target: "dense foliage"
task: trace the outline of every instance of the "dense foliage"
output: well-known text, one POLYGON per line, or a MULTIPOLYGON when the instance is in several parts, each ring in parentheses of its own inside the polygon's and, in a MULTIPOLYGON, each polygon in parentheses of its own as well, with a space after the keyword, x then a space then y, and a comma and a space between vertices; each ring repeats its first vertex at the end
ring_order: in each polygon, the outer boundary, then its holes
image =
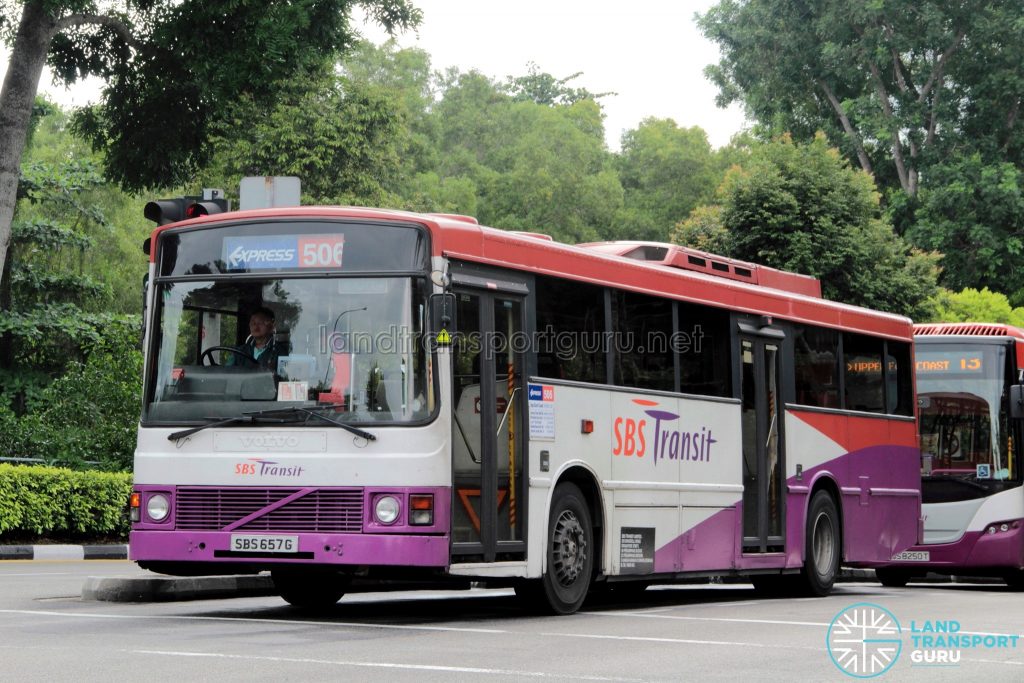
POLYGON ((127 502, 131 489, 131 475, 127 473, 83 472, 66 469, 35 466, 16 466, 0 463, 0 543, 30 539, 41 536, 57 540, 69 541, 108 538, 126 539, 129 527, 127 502))
POLYGON ((870 175, 851 168, 835 149, 830 148, 822 135, 807 144, 798 144, 786 137, 756 147, 744 165, 732 168, 719 191, 720 213, 711 213, 706 209, 696 213, 676 230, 676 238, 726 251, 732 257, 819 277, 826 298, 927 319, 932 314, 931 297, 936 293, 937 257, 910 248, 894 231, 881 212, 880 199, 870 175))
POLYGON ((722 59, 706 71, 719 88, 719 102, 742 102, 765 135, 791 134, 796 141, 808 142, 820 131, 853 162, 874 176, 897 232, 922 249, 942 252, 940 283, 952 289, 987 286, 1008 295, 1016 305, 1024 303, 1024 283, 1013 261, 1021 255, 1022 210, 1019 171, 1024 161, 1024 130, 1021 119, 1024 66, 1024 4, 1013 0, 981 0, 966 3, 953 0, 850 2, 831 0, 807 3, 788 0, 722 0, 698 19, 703 32, 721 47, 722 59))

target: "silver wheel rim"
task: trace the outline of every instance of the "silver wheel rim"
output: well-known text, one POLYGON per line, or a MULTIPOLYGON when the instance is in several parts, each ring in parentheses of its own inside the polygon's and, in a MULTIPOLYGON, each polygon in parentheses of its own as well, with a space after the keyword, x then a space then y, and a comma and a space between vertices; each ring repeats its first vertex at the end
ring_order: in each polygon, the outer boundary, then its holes
POLYGON ((569 510, 563 510, 555 522, 552 539, 553 559, 553 567, 555 576, 559 584, 564 587, 568 587, 574 584, 579 578, 583 571, 588 552, 587 541, 583 527, 575 513, 569 510))
POLYGON ((827 577, 831 574, 835 555, 835 531, 830 516, 823 512, 818 514, 815 520, 812 535, 812 550, 817 574, 822 577, 827 577))

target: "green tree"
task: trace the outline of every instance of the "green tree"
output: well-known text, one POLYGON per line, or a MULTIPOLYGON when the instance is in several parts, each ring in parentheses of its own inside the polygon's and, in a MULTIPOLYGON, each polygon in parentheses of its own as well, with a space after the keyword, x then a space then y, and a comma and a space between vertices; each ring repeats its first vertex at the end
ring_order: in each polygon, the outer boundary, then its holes
POLYGON ((698 205, 711 199, 716 186, 721 182, 723 171, 718 168, 706 133, 700 127, 680 128, 674 120, 647 118, 637 128, 626 132, 622 138, 622 149, 617 158, 617 165, 624 192, 624 208, 621 222, 623 238, 665 242, 673 225, 682 220, 698 205))
POLYGON ((920 318, 931 315, 930 297, 936 292, 937 255, 914 250, 895 234, 880 210, 880 199, 870 175, 850 168, 838 151, 830 147, 821 135, 808 144, 797 144, 787 137, 754 148, 747 165, 732 168, 719 191, 722 224, 728 228, 729 256, 821 278, 824 296, 831 299, 920 318))
POLYGON ((388 96, 396 117, 403 121, 402 149, 400 153, 407 176, 432 172, 438 163, 436 143, 438 121, 430 112, 435 96, 435 83, 428 53, 416 48, 399 48, 393 38, 379 47, 365 40, 355 45, 342 62, 342 71, 347 81, 360 87, 378 89, 388 96))
POLYGON ((389 192, 404 180, 400 154, 407 146, 408 132, 395 97, 379 87, 336 76, 328 70, 317 70, 281 87, 279 99, 268 107, 245 97, 237 102, 230 123, 213 141, 215 160, 204 177, 204 186, 237 187, 241 177, 255 175, 293 175, 302 178, 302 190, 310 203, 387 205, 395 203, 389 192))
POLYGON ((915 222, 905 236, 925 248, 943 252, 941 283, 950 289, 987 288, 1010 295, 1016 303, 1024 303, 1024 270, 1019 265, 1024 254, 1024 176, 1016 165, 1007 162, 985 163, 979 153, 935 165, 929 172, 929 182, 920 192, 915 222))
POLYGON ((984 288, 980 290, 970 288, 966 288, 959 292, 955 292, 945 289, 940 289, 934 300, 935 314, 931 320, 937 322, 979 322, 1004 323, 1024 328, 1024 308, 1012 306, 1008 298, 1003 294, 984 288))
MULTIPOLYGON (((138 330, 138 318, 109 312, 114 304, 106 255, 112 253, 123 263, 126 259, 105 242, 113 230, 101 207, 110 205, 97 161, 88 153, 79 156, 68 153, 68 134, 55 132, 68 120, 62 112, 44 103, 40 111, 47 114, 40 119, 24 169, 20 188, 23 195, 12 231, 12 249, 4 267, 9 269, 0 287, 0 403, 11 403, 17 412, 23 412, 44 387, 74 362, 84 360, 92 349, 105 338, 111 325, 128 324, 138 330)), ((145 265, 136 243, 130 256, 139 265, 132 288, 135 311, 139 306, 138 288, 145 265)))
POLYGON ((1018 39, 1024 20, 1024 4, 1009 0, 984 0, 966 3, 953 0, 847 2, 843 0, 722 0, 697 20, 705 35, 720 45, 723 59, 706 72, 720 88, 719 104, 742 101, 750 114, 773 134, 791 132, 797 140, 810 140, 819 129, 865 171, 875 174, 885 187, 898 187, 910 198, 917 194, 924 169, 955 150, 973 149, 1019 161, 1024 140, 1018 120, 1024 83, 1024 43, 1018 39))
POLYGON ((577 72, 567 77, 559 79, 546 72, 541 72, 537 64, 530 61, 527 75, 515 77, 508 76, 506 90, 516 101, 527 101, 546 106, 569 105, 585 100, 597 101, 601 98, 617 94, 613 92, 593 93, 585 88, 574 88, 567 84, 581 76, 583 72, 577 72))
POLYGON ((622 189, 604 141, 601 108, 593 99, 582 99, 566 104, 540 104, 525 96, 517 99, 502 86, 474 72, 448 75, 436 111, 440 119, 441 174, 470 178, 477 187, 478 218, 485 224, 511 229, 542 232, 569 243, 609 238, 622 203, 622 189))
POLYGON ((348 14, 354 5, 364 6, 376 20, 390 30, 418 25, 420 14, 407 0, 220 0, 184 3, 167 0, 124 0, 104 4, 93 0, 17 0, 0 5, 0 37, 12 50, 0 98, 0 272, 7 256, 20 164, 30 122, 32 107, 44 64, 48 63, 66 84, 91 74, 106 80, 102 103, 81 114, 78 129, 105 151, 106 175, 128 189, 174 185, 186 181, 210 159, 209 137, 239 96, 248 96, 261 103, 275 100, 277 88, 293 75, 342 52, 353 41, 348 14))

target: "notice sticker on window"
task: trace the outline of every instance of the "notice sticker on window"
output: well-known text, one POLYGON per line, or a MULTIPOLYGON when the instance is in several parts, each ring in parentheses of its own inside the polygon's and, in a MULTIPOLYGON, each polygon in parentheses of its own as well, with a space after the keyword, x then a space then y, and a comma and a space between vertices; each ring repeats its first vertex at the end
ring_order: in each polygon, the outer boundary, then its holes
POLYGON ((531 384, 528 384, 529 430, 530 439, 555 440, 555 387, 551 385, 531 384))
POLYGON ((308 400, 308 382, 304 381, 283 381, 278 384, 278 388, 277 401, 304 401, 308 400))

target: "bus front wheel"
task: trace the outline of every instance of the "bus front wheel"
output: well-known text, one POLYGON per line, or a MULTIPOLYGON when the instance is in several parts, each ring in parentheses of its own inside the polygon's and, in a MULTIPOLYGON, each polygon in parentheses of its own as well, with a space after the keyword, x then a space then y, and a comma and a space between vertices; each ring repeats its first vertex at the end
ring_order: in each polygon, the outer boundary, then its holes
POLYGON ((593 573, 595 546, 591 518, 584 496, 575 484, 564 483, 555 488, 550 516, 546 553, 547 568, 538 583, 529 582, 517 588, 517 593, 545 611, 558 614, 570 614, 576 612, 582 604, 588 593, 593 573))
POLYGON ((810 595, 820 597, 829 595, 838 574, 841 557, 841 530, 838 511, 832 497, 825 490, 819 490, 814 495, 809 506, 805 539, 805 560, 801 576, 804 592, 810 595))
POLYGON ((337 573, 309 573, 282 571, 272 571, 271 576, 275 588, 282 599, 291 605, 303 609, 326 609, 336 604, 344 594, 349 582, 348 577, 337 573))

